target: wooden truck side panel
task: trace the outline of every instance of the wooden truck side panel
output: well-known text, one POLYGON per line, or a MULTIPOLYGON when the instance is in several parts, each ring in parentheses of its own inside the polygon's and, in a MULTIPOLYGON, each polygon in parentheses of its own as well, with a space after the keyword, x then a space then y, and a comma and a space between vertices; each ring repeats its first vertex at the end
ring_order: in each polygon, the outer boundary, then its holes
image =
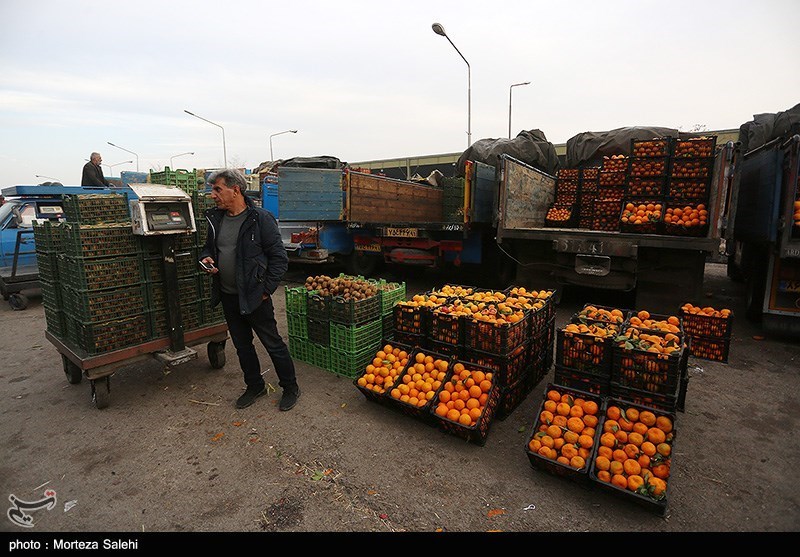
POLYGON ((395 179, 356 172, 347 172, 347 196, 346 217, 349 222, 374 223, 400 223, 404 224, 442 222, 443 193, 442 189, 395 179))

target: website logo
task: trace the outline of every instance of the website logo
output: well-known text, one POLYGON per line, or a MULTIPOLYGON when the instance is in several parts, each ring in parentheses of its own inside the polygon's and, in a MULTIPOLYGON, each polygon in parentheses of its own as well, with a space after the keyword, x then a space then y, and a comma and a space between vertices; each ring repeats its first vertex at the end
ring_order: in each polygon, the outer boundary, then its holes
POLYGON ((12 505, 7 512, 8 519, 14 524, 26 528, 32 528, 34 525, 32 516, 26 511, 35 511, 43 509, 51 510, 55 507, 57 500, 55 490, 49 489, 44 491, 44 498, 33 501, 23 501, 12 494, 8 496, 12 505))

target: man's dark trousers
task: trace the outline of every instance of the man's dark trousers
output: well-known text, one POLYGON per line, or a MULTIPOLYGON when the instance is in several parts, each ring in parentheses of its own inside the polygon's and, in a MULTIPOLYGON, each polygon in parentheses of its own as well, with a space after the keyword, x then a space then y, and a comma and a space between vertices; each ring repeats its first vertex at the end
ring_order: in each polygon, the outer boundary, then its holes
POLYGON ((251 314, 243 315, 240 312, 238 294, 221 293, 221 302, 231 338, 235 347, 248 389, 257 390, 263 389, 265 385, 261 372, 260 363, 253 342, 253 332, 255 332, 267 351, 273 363, 281 388, 296 387, 295 369, 288 348, 278 332, 273 303, 271 297, 266 300, 251 314))

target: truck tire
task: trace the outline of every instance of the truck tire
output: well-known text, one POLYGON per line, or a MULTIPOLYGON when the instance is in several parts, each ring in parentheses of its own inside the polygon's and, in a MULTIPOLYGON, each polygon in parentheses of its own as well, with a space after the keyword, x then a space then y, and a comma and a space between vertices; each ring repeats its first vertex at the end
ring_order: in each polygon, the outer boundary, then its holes
POLYGON ((378 256, 364 254, 364 252, 355 249, 350 255, 346 256, 345 261, 345 268, 347 273, 353 275, 360 275, 366 277, 373 275, 379 268, 381 260, 378 256))

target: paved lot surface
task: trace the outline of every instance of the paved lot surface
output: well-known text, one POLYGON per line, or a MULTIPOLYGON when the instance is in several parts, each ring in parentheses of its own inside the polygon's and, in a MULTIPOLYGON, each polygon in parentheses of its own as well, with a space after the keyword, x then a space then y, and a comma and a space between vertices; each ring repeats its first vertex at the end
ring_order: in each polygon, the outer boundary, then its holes
MULTIPOLYGON (((304 363, 297 364, 303 395, 297 407, 287 414, 277 411, 278 392, 241 411, 232 407, 243 386, 233 346, 228 342, 226 368, 213 371, 203 350, 197 360, 167 372, 152 358, 121 369, 112 377, 111 406, 101 411, 92 406, 89 383, 67 384, 58 351, 44 338, 45 321, 40 299, 34 295, 27 311, 15 311, 0 303, 0 385, 0 499, 36 500, 49 488, 58 492, 55 508, 31 511, 35 532, 181 532, 432 532, 436 531, 587 532, 772 532, 800 530, 800 484, 794 479, 800 463, 800 446, 793 439, 800 426, 800 343, 775 338, 755 339, 760 329, 737 317, 728 365, 690 358, 690 380, 685 413, 679 413, 667 516, 661 517, 597 489, 591 489, 532 468, 524 449, 545 385, 554 379, 552 370, 507 419, 493 423, 485 447, 469 443, 369 401, 349 381, 304 363)), ((709 305, 731 307, 737 316, 744 315, 742 287, 727 280, 722 266, 709 265, 706 288, 709 305)), ((566 292, 557 311, 557 325, 586 302, 613 303, 615 299, 592 291, 566 292)), ((407 280, 409 293, 441 284, 447 276, 421 274, 407 280)), ((286 335, 283 291, 275 295, 280 329, 286 335)), ((278 386, 269 358, 259 345, 267 380, 278 386)), ((306 271, 291 270, 285 284, 299 285, 306 271)), ((22 532, 2 513, 0 532, 22 532)))

